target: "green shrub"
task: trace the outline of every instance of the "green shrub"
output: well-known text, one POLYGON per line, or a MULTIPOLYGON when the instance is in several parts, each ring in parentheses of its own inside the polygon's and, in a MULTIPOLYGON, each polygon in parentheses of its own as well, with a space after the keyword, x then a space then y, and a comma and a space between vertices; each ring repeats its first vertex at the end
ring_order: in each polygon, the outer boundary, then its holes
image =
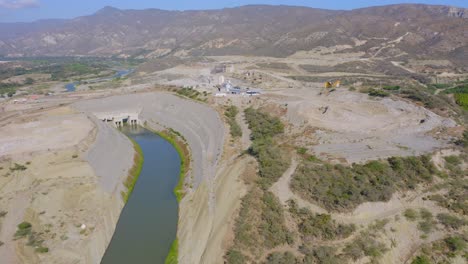
POLYGON ((225 257, 226 261, 227 264, 243 264, 247 262, 247 260, 245 256, 240 252, 236 250, 229 250, 226 255, 225 257))
POLYGON ((0 218, 5 217, 6 216, 8 212, 4 211, 0 211, 0 218))
POLYGON ((456 87, 449 89, 446 90, 442 93, 447 94, 468 94, 468 84, 463 84, 456 87))
POLYGON ((302 155, 306 154, 307 150, 307 148, 301 147, 297 149, 297 153, 301 155, 302 155))
POLYGON ((375 259, 379 258, 381 256, 388 250, 384 244, 380 242, 375 239, 374 235, 367 232, 363 232, 356 238, 351 242, 347 244, 343 251, 344 255, 351 257, 355 261, 365 256, 375 259))
POLYGON ((269 248, 273 248, 279 245, 289 243, 287 244, 292 244, 293 242, 292 234, 286 229, 283 207, 277 197, 273 193, 269 192, 265 192, 262 198, 263 203, 262 218, 262 222, 260 228, 260 233, 264 239, 264 243, 265 247, 269 248))
POLYGON ((461 164, 462 163, 459 157, 457 156, 451 155, 453 156, 450 156, 444 157, 445 161, 449 164, 454 165, 456 166, 461 164))
POLYGON ((230 133, 233 138, 240 137, 242 136, 242 131, 240 126, 237 122, 236 119, 237 113, 238 115, 238 110, 236 106, 231 105, 231 106, 228 107, 225 112, 225 115, 228 119, 228 123, 230 126, 230 133))
POLYGON ((444 193, 443 195, 439 194, 432 195, 428 196, 429 199, 434 201, 440 206, 448 209, 456 213, 464 215, 468 214, 468 205, 466 202, 466 191, 468 188, 468 179, 455 179, 449 182, 448 188, 448 192, 444 193))
POLYGON ((429 258, 423 255, 424 256, 418 256, 410 263, 413 264, 432 264, 432 263, 429 259, 429 258))
POLYGON ((45 253, 49 252, 49 248, 45 247, 44 247, 40 246, 42 247, 37 247, 35 250, 36 252, 41 253, 45 253))
POLYGON ((415 189, 418 183, 431 182, 434 174, 438 172, 430 160, 426 155, 421 157, 393 158, 389 158, 387 162, 375 161, 368 162, 367 164, 354 164, 350 167, 341 165, 321 164, 305 160, 296 170, 291 181, 291 186, 292 190, 298 193, 311 202, 317 202, 321 205, 330 210, 343 211, 349 210, 364 202, 388 201, 396 190, 415 189))
POLYGON ((369 96, 376 97, 388 97, 390 94, 387 92, 381 90, 373 89, 369 89, 368 94, 369 96))
POLYGON ((11 171, 23 171, 27 169, 27 167, 23 165, 16 163, 15 162, 14 167, 10 168, 11 171))
POLYGON ((422 219, 429 220, 427 219, 432 219, 433 217, 432 213, 428 210, 424 208, 421 208, 419 212, 420 215, 422 219))
POLYGON ((0 241, 0 247, 4 245, 4 242, 0 241))
POLYGON ((338 264, 347 263, 347 261, 346 261, 336 254, 337 250, 336 249, 332 247, 322 246, 316 248, 308 249, 305 245, 301 246, 300 250, 305 256, 303 263, 317 263, 338 264))
POLYGON ((24 222, 20 223, 17 227, 18 227, 18 229, 22 230, 27 229, 32 227, 32 225, 28 222, 24 222))
POLYGON ((276 143, 273 137, 284 132, 284 126, 279 119, 252 108, 247 108, 245 111, 245 116, 251 131, 252 146, 248 149, 250 154, 257 158, 259 165, 260 184, 262 188, 267 189, 280 178, 290 165, 290 160, 283 151, 276 143))
POLYGON ((304 240, 314 239, 329 240, 333 240, 339 238, 344 238, 349 237, 355 230, 357 228, 353 225, 338 224, 335 220, 332 219, 330 215, 326 214, 315 214, 311 212, 308 208, 301 208, 299 209, 294 201, 289 201, 289 210, 292 215, 295 219, 298 224, 298 228, 300 233, 304 240))
POLYGON ((426 234, 428 234, 433 230, 435 226, 435 222, 432 220, 429 219, 422 221, 418 223, 418 229, 426 234))
POLYGON ((418 212, 416 210, 412 209, 406 209, 404 212, 404 216, 410 221, 415 221, 418 217, 418 212))
POLYGON ((19 238, 24 237, 30 234, 31 232, 31 228, 26 228, 28 229, 19 229, 15 232, 14 237, 19 238))
POLYGON ((384 86, 383 89, 389 91, 395 91, 400 90, 400 86, 384 86))
POLYGON ((465 250, 466 246, 466 242, 462 237, 456 236, 454 237, 450 237, 444 240, 448 247, 452 252, 456 252, 465 250))
POLYGON ((438 219, 440 223, 446 227, 454 229, 458 229, 463 226, 466 225, 466 221, 462 219, 452 215, 444 213, 442 213, 437 215, 437 219, 438 219))
POLYGON ((299 264, 300 262, 296 258, 291 252, 275 252, 268 255, 267 259, 266 264, 299 264))

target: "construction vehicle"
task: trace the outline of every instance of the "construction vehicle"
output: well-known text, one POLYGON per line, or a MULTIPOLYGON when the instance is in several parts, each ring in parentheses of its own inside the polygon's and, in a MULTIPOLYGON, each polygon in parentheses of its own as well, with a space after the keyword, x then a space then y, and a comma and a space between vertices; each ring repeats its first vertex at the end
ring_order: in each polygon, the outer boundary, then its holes
POLYGON ((340 87, 341 83, 341 81, 339 80, 337 80, 333 82, 326 82, 324 85, 325 89, 325 93, 327 96, 330 92, 330 91, 332 88, 336 88, 340 87))

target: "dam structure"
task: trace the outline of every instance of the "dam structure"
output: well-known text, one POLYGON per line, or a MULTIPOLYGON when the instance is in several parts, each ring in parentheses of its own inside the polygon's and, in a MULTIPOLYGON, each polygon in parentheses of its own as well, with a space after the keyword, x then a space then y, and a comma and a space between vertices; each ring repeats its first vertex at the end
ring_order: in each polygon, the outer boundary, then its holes
POLYGON ((131 110, 126 110, 107 112, 101 112, 93 113, 98 119, 108 123, 110 122, 116 127, 120 127, 126 124, 133 125, 137 125, 141 124, 140 121, 139 117, 142 110, 142 109, 136 109, 131 110))

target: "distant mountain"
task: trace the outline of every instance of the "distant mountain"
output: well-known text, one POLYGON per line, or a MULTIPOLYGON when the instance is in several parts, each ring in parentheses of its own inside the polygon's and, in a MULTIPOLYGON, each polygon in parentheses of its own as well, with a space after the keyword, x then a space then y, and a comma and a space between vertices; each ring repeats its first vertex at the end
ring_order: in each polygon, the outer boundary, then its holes
POLYGON ((0 55, 9 56, 101 56, 142 57, 153 58, 171 55, 180 56, 215 55, 246 55, 287 56, 301 50, 309 50, 321 46, 325 47, 347 45, 346 51, 364 51, 369 56, 385 57, 450 58, 459 63, 468 63, 465 57, 468 44, 468 13, 466 9, 443 6, 417 5, 395 5, 360 9, 349 11, 334 11, 302 7, 253 5, 243 7, 204 11, 167 11, 155 9, 139 10, 121 10, 111 7, 106 7, 92 15, 68 20, 55 20, 26 23, 0 24, 0 55))

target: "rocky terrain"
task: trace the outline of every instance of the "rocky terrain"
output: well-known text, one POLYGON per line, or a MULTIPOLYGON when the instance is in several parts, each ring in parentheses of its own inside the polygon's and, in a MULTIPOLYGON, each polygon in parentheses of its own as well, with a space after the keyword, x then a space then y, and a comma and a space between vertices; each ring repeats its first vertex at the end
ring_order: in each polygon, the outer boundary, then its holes
POLYGON ((68 20, 41 21, 29 23, 0 24, 0 54, 8 57, 25 56, 110 56, 156 58, 174 55, 178 57, 208 55, 264 55, 278 57, 291 55, 298 51, 309 50, 318 47, 342 46, 348 51, 365 52, 367 57, 396 58, 441 58, 453 60, 456 67, 466 67, 466 52, 467 46, 466 25, 467 13, 465 9, 443 6, 415 5, 398 5, 367 8, 349 11, 322 10, 302 7, 276 6, 265 6, 257 5, 206 11, 167 11, 154 9, 142 10, 123 10, 107 7, 91 15, 68 20))

